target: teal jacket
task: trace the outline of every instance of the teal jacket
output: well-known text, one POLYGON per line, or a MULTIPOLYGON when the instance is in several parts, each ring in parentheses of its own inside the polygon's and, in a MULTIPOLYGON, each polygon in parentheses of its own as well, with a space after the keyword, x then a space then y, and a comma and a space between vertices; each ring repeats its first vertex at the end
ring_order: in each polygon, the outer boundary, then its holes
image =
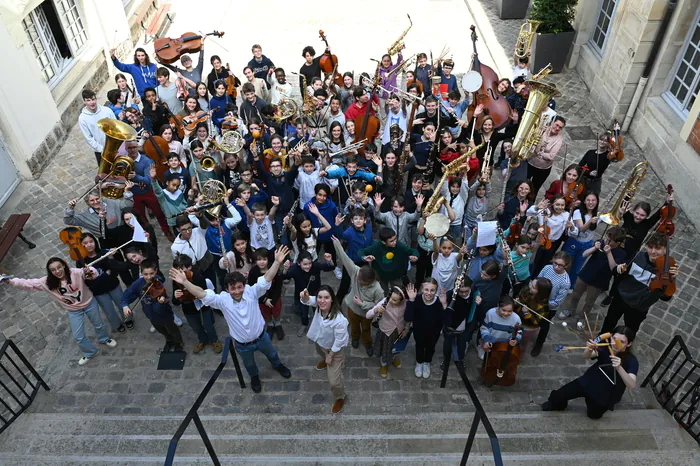
MULTIPOLYGON (((154 195, 155 194, 162 209, 166 217, 170 217, 182 212, 188 207, 187 199, 185 193, 179 190, 177 192, 177 196, 173 199, 170 195, 165 193, 157 180, 152 183, 154 195)), ((170 226, 175 226, 176 222, 176 217, 167 218, 167 224, 170 226)))

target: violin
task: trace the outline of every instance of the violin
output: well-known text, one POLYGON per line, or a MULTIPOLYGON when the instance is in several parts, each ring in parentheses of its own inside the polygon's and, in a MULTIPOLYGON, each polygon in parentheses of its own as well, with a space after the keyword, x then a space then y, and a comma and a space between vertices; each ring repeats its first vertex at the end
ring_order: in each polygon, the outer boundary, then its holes
POLYGON ((88 251, 82 244, 83 235, 82 230, 78 227, 71 226, 65 228, 59 232, 59 239, 69 247, 69 253, 72 260, 79 262, 84 262, 84 258, 88 256, 88 251))
POLYGON ((617 120, 614 120, 613 125, 613 131, 608 133, 608 138, 607 138, 610 149, 608 153, 608 159, 614 162, 618 162, 624 160, 624 152, 622 146, 623 141, 622 136, 620 132, 621 128, 617 120))
POLYGON ((668 243, 667 246, 667 253, 663 256, 657 258, 654 262, 657 271, 661 271, 649 282, 649 288, 652 292, 657 291, 661 291, 663 296, 670 297, 675 294, 676 288, 675 280, 670 273, 670 268, 676 266, 677 264, 676 260, 669 255, 670 243, 670 237, 667 236, 668 243))
POLYGON ((230 96, 234 100, 234 104, 237 97, 237 92, 238 94, 236 83, 239 80, 235 76, 230 70, 229 64, 227 62, 226 67, 229 75, 225 78, 226 88, 226 94, 230 96))
POLYGON ((164 285, 161 281, 156 278, 154 278, 153 282, 149 285, 144 294, 148 294, 151 298, 156 300, 164 296, 167 298, 167 292, 164 285))
POLYGON ((175 84, 177 91, 177 99, 183 102, 186 100, 189 95, 189 93, 187 89, 187 85, 184 78, 179 77, 175 79, 175 84))
MULTIPOLYGON (((176 284, 177 289, 181 290, 183 292, 183 296, 179 299, 179 301, 186 302, 191 302, 195 300, 196 298, 185 288, 182 285, 176 284)), ((187 280, 191 281, 193 276, 193 272, 192 271, 188 271, 184 273, 186 274, 187 280)))
MULTIPOLYGON (((584 193, 585 189, 584 184, 580 181, 581 177, 580 175, 576 181, 572 182, 567 185, 567 192, 564 196, 566 206, 572 206, 578 200, 580 200, 580 196, 584 193)), ((563 190, 563 183, 562 188, 563 190)))
POLYGON ((481 118, 482 119, 487 115, 494 119, 494 132, 508 125, 511 121, 511 107, 504 97, 498 91, 498 86, 499 78, 496 72, 490 67, 480 63, 476 47, 476 42, 478 39, 474 25, 471 26, 471 38, 473 45, 474 57, 473 70, 479 73, 482 77, 482 85, 474 94, 474 98, 472 104, 468 110, 468 118, 471 120, 477 105, 482 104, 484 108, 481 118))
MULTIPOLYGON (((673 205, 673 201, 669 200, 660 210, 661 219, 656 231, 663 233, 669 237, 673 235, 675 231, 675 226, 673 222, 673 219, 677 211, 676 207, 673 205)), ((669 196, 673 194, 674 190, 672 185, 670 183, 667 187, 667 192, 669 196)))
MULTIPOLYGON (((332 73, 333 77, 333 81, 337 86, 342 87, 343 85, 343 78, 341 74, 337 71, 338 65, 338 60, 337 56, 329 52, 325 52, 320 59, 319 64, 322 71, 327 75, 332 73)), ((319 30, 319 36, 325 44, 327 49, 330 48, 327 41, 325 34, 323 30, 319 30)))
MULTIPOLYGON (((485 385, 489 387, 495 385, 506 386, 510 386, 514 384, 516 380, 517 367, 520 361, 520 349, 519 345, 511 346, 509 342, 499 342, 493 344, 482 366, 481 374, 485 385)), ((516 339, 520 326, 516 324, 511 335, 511 339, 516 339)))
POLYGON ((510 247, 515 247, 518 241, 522 234, 523 225, 519 222, 512 223, 509 228, 509 233, 507 237, 506 236, 506 241, 510 247))
POLYGON ((154 42, 155 55, 159 63, 166 64, 171 64, 180 59, 181 55, 188 53, 193 53, 200 52, 202 47, 202 38, 206 36, 212 36, 223 37, 224 32, 215 31, 204 35, 198 35, 192 32, 187 32, 183 34, 178 38, 157 38, 154 42))
POLYGON ((144 141, 143 150, 147 157, 155 163, 156 171, 158 179, 162 179, 164 172, 168 169, 167 160, 167 155, 169 152, 169 144, 165 139, 159 136, 152 136, 152 135, 144 141))
POLYGON ((552 245, 552 242, 549 236, 551 233, 551 228, 547 224, 547 216, 545 211, 543 217, 543 225, 540 227, 541 231, 539 232, 540 236, 540 246, 547 250, 551 249, 552 245))
POLYGON ((185 127, 184 118, 180 115, 170 112, 168 118, 169 122, 180 140, 184 139, 185 133, 185 127))
POLYGON ((207 112, 203 110, 191 116, 187 116, 183 118, 184 128, 188 131, 193 132, 199 123, 206 122, 209 118, 211 112, 218 111, 220 107, 216 107, 207 112))

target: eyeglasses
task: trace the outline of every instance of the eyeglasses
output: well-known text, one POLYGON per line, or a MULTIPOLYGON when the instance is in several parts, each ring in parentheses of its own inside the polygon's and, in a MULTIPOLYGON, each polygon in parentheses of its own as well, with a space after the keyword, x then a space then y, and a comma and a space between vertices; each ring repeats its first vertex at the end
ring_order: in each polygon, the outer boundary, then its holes
POLYGON ((180 228, 179 231, 182 232, 188 232, 193 230, 193 227, 183 227, 185 228, 180 228))
POLYGON ((553 262, 553 266, 556 267, 565 268, 566 266, 566 264, 555 262, 553 262))

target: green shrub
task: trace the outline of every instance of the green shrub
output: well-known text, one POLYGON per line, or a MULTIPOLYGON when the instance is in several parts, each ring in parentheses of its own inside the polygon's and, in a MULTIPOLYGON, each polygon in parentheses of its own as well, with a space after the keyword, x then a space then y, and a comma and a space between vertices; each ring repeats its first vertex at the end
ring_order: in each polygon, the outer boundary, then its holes
POLYGON ((578 0, 533 0, 532 4, 531 19, 543 22, 538 28, 537 32, 542 33, 556 33, 572 31, 576 12, 575 10, 578 0))

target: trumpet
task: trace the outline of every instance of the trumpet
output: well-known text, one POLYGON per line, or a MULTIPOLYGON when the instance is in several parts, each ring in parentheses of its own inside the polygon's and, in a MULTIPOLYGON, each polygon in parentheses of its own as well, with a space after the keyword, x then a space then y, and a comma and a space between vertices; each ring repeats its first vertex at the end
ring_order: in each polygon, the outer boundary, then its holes
POLYGON ((413 25, 411 20, 410 15, 407 14, 410 24, 408 28, 404 30, 404 31, 393 44, 389 47, 388 52, 389 55, 394 55, 396 54, 405 48, 403 41, 404 38, 412 27, 413 25))
POLYGON ((531 78, 531 80, 536 81, 538 81, 545 78, 546 77, 551 73, 552 69, 551 63, 548 63, 547 65, 534 75, 531 78))
POLYGON ((389 94, 394 94, 400 98, 406 100, 410 101, 412 103, 416 103, 420 105, 423 104, 423 99, 415 95, 406 92, 398 88, 397 88, 392 91, 385 88, 381 86, 378 86, 378 89, 389 94))
POLYGON ((522 25, 516 42, 514 53, 517 57, 522 58, 528 55, 531 47, 532 42, 537 30, 542 21, 528 20, 522 25))

